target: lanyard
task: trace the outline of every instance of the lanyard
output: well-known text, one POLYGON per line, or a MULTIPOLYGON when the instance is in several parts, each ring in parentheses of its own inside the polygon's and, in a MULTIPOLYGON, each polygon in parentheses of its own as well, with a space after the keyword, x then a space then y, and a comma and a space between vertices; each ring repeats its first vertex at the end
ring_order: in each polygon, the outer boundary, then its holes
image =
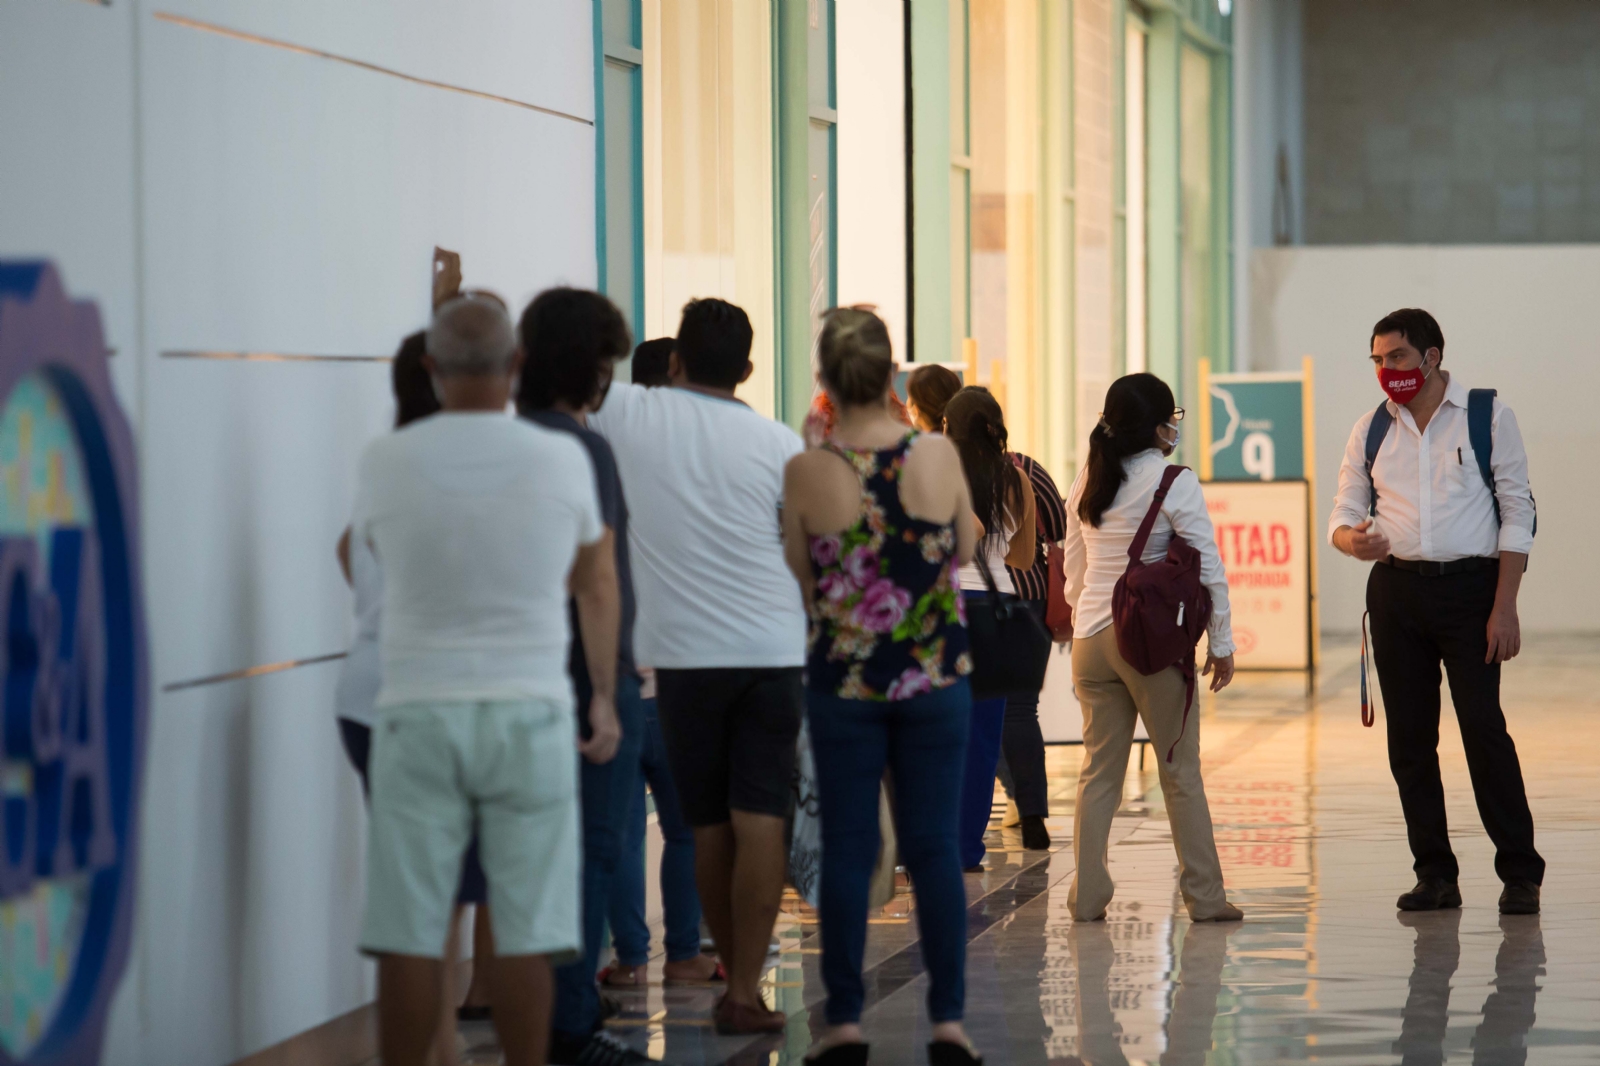
POLYGON ((1362 623, 1362 634, 1360 658, 1360 701, 1362 725, 1369 728, 1375 724, 1376 690, 1370 687, 1368 637, 1368 612, 1363 612, 1362 623))

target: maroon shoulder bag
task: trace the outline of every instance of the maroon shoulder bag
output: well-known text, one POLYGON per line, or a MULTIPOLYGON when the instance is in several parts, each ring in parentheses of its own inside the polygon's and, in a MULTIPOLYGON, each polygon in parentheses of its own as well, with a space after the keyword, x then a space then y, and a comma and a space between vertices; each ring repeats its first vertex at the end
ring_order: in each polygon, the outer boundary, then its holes
MULTIPOLYGON (((1174 532, 1165 557, 1148 565, 1141 559, 1162 505, 1175 479, 1188 467, 1167 466, 1148 511, 1128 549, 1129 565, 1113 590, 1113 618, 1119 653, 1134 669, 1145 675, 1154 675, 1172 666, 1179 666, 1187 683, 1180 738, 1186 725, 1196 683, 1195 647, 1213 612, 1210 595, 1200 580, 1201 553, 1174 532)), ((1176 740, 1166 755, 1171 763, 1176 740)))

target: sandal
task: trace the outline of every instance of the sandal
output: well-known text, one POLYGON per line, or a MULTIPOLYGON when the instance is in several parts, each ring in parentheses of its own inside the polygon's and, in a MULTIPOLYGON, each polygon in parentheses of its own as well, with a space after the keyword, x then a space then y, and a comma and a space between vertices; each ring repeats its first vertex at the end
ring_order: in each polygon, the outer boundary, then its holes
POLYGON ((726 983, 727 979, 726 970, 721 962, 717 961, 712 975, 704 979, 663 979, 663 987, 705 987, 719 983, 726 983))
POLYGON ((648 983, 648 965, 625 967, 615 962, 602 969, 597 976, 598 983, 605 987, 616 988, 644 988, 648 983), (624 970, 631 974, 630 979, 620 980, 612 979, 624 970))

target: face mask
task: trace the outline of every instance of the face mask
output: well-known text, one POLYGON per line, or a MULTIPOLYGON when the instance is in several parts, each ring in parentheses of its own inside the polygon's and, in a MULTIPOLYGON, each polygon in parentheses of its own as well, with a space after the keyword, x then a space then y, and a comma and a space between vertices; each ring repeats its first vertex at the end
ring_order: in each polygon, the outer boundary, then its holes
POLYGON ((1421 368, 1409 370, 1394 370, 1382 367, 1378 371, 1379 381, 1383 390, 1390 399, 1398 405, 1405 406, 1415 399, 1423 384, 1431 374, 1431 369, 1425 365, 1421 368))
POLYGON ((1172 431, 1172 438, 1168 443, 1167 454, 1170 454, 1176 450, 1181 440, 1181 430, 1178 425, 1171 423, 1165 423, 1163 427, 1172 431))

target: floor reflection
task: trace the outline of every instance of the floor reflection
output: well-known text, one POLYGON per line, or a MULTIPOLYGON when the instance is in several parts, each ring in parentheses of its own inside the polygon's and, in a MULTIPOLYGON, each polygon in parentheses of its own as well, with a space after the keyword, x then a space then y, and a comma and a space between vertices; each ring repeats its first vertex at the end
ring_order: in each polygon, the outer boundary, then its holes
MULTIPOLYGON (((1073 870, 1069 836, 1079 750, 1051 749, 1053 853, 1024 853, 1016 832, 994 830, 986 873, 969 876, 968 1027, 992 1066, 1333 1063, 1346 1064, 1596 1064, 1600 1058, 1600 831, 1593 814, 1593 782, 1600 773, 1600 640, 1535 641, 1506 672, 1507 708, 1549 868, 1542 916, 1500 917, 1490 846, 1478 824, 1458 735, 1448 726, 1440 748, 1466 906, 1450 913, 1396 914, 1393 898, 1411 885, 1410 859, 1380 730, 1360 727, 1351 665, 1326 673, 1314 698, 1295 675, 1248 675, 1200 709, 1206 781, 1231 898, 1246 910, 1246 922, 1230 926, 1189 923, 1177 896, 1175 862, 1153 761, 1133 769, 1111 839, 1117 896, 1104 922, 1072 923, 1065 901, 1073 870)), ((748 1066, 798 1064, 823 1020, 816 917, 793 899, 787 902, 766 987, 775 1004, 791 1013, 789 1032, 763 1041, 718 1037, 709 1024, 713 990, 650 988, 627 994, 613 1031, 653 1057, 686 1066, 725 1062, 748 1066)), ((863 1019, 879 1066, 926 1062, 923 976, 912 897, 905 893, 872 919, 867 954, 868 1008, 863 1019)), ((1346 648, 1330 647, 1327 662, 1349 664, 1346 648)))

